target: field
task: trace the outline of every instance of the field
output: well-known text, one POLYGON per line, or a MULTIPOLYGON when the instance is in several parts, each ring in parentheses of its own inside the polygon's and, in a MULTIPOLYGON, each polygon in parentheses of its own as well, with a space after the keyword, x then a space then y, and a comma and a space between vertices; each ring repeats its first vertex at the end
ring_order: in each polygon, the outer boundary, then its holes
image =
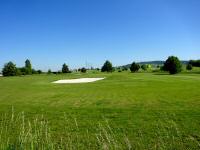
POLYGON ((127 72, 103 73, 91 73, 84 74, 76 73, 64 75, 39 75, 16 77, 0 77, 0 149, 40 149, 134 149, 200 149, 200 74, 187 72, 176 75, 170 75, 163 73, 131 73, 127 72), (92 83, 80 84, 64 84, 60 85, 50 83, 56 80, 71 78, 79 78, 82 77, 106 77, 106 79, 92 83))

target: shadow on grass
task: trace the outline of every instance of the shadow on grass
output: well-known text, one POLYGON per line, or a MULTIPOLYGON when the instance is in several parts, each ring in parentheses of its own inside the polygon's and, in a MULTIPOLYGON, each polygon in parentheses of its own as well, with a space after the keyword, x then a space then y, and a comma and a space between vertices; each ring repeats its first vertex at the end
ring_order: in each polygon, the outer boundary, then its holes
POLYGON ((168 73, 155 73, 152 75, 171 75, 168 73))
MULTIPOLYGON (((191 72, 193 71, 189 72, 183 72, 176 74, 171 74, 173 75, 184 74, 200 74, 200 72, 196 71, 198 72, 193 72, 195 71, 191 72)), ((172 75, 170 74, 167 72, 156 72, 158 73, 153 73, 153 75, 172 75)))

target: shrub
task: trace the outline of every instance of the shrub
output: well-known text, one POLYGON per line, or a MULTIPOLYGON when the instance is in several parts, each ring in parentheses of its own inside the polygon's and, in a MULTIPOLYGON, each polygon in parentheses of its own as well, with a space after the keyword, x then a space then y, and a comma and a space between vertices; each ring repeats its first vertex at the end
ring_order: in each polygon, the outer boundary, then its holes
POLYGON ((6 64, 4 66, 3 71, 2 69, 3 76, 16 76, 17 74, 17 70, 16 65, 12 62, 11 61, 6 64))
POLYGON ((190 64, 193 66, 198 67, 200 67, 200 60, 190 60, 189 63, 190 64))
POLYGON ((104 64, 101 69, 102 72, 112 72, 113 70, 112 63, 111 62, 107 60, 104 64))
POLYGON ((63 71, 58 71, 57 74, 61 74, 62 72, 63 71))
POLYGON ((164 66, 160 66, 160 71, 165 71, 164 66))
POLYGON ((191 64, 187 64, 186 69, 188 70, 192 70, 193 66, 191 64))
POLYGON ((21 76, 22 74, 19 68, 16 69, 16 74, 17 76, 21 76))
POLYGON ((177 57, 173 56, 169 56, 167 60, 165 61, 163 69, 165 70, 163 71, 169 71, 170 74, 175 74, 181 72, 182 68, 182 65, 180 61, 177 57))
POLYGON ((51 74, 52 72, 50 68, 48 71, 48 74, 51 74))
POLYGON ((144 64, 140 67, 145 71, 147 70, 147 66, 148 65, 144 64))
POLYGON ((128 69, 128 67, 124 67, 126 66, 122 67, 122 71, 127 71, 128 69))
POLYGON ((32 69, 32 74, 38 74, 38 72, 34 69, 32 69))
POLYGON ((135 63, 134 61, 133 63, 132 63, 130 68, 131 72, 136 72, 140 69, 140 65, 135 63))
POLYGON ((37 70, 38 75, 39 74, 42 74, 42 70, 37 70))
POLYGON ((18 68, 20 71, 22 75, 25 75, 29 73, 27 73, 28 71, 26 67, 21 67, 23 68, 18 68))
POLYGON ((84 68, 82 68, 79 70, 83 73, 86 73, 87 69, 83 67, 84 68))
POLYGON ((64 63, 62 67, 62 73, 70 73, 68 66, 64 63))
POLYGON ((32 66, 30 60, 27 59, 25 62, 26 74, 32 74, 32 66))

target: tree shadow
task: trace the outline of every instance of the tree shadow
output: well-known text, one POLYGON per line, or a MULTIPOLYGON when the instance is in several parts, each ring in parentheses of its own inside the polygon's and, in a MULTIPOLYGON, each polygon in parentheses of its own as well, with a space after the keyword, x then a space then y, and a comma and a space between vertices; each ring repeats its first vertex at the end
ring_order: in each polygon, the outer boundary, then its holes
POLYGON ((168 73, 155 73, 152 75, 171 75, 168 73))

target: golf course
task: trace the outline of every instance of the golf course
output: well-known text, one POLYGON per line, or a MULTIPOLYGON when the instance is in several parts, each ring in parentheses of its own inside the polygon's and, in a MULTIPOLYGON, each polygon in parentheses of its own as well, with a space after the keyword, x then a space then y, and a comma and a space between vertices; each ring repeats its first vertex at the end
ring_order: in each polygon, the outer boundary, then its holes
POLYGON ((96 72, 89 71, 85 73, 57 74, 59 75, 49 74, 33 75, 10 77, 0 77, 0 120, 0 149, 26 149, 200 149, 200 76, 199 71, 193 72, 185 72, 175 75, 170 75, 167 73, 145 72, 132 73, 128 71, 108 73, 96 72), (58 80, 67 79, 77 79, 79 78, 105 78, 102 80, 90 83, 62 84, 58 84, 52 83, 58 80))
POLYGON ((200 150, 200 13, 200 0, 0 0, 0 150, 200 150))

